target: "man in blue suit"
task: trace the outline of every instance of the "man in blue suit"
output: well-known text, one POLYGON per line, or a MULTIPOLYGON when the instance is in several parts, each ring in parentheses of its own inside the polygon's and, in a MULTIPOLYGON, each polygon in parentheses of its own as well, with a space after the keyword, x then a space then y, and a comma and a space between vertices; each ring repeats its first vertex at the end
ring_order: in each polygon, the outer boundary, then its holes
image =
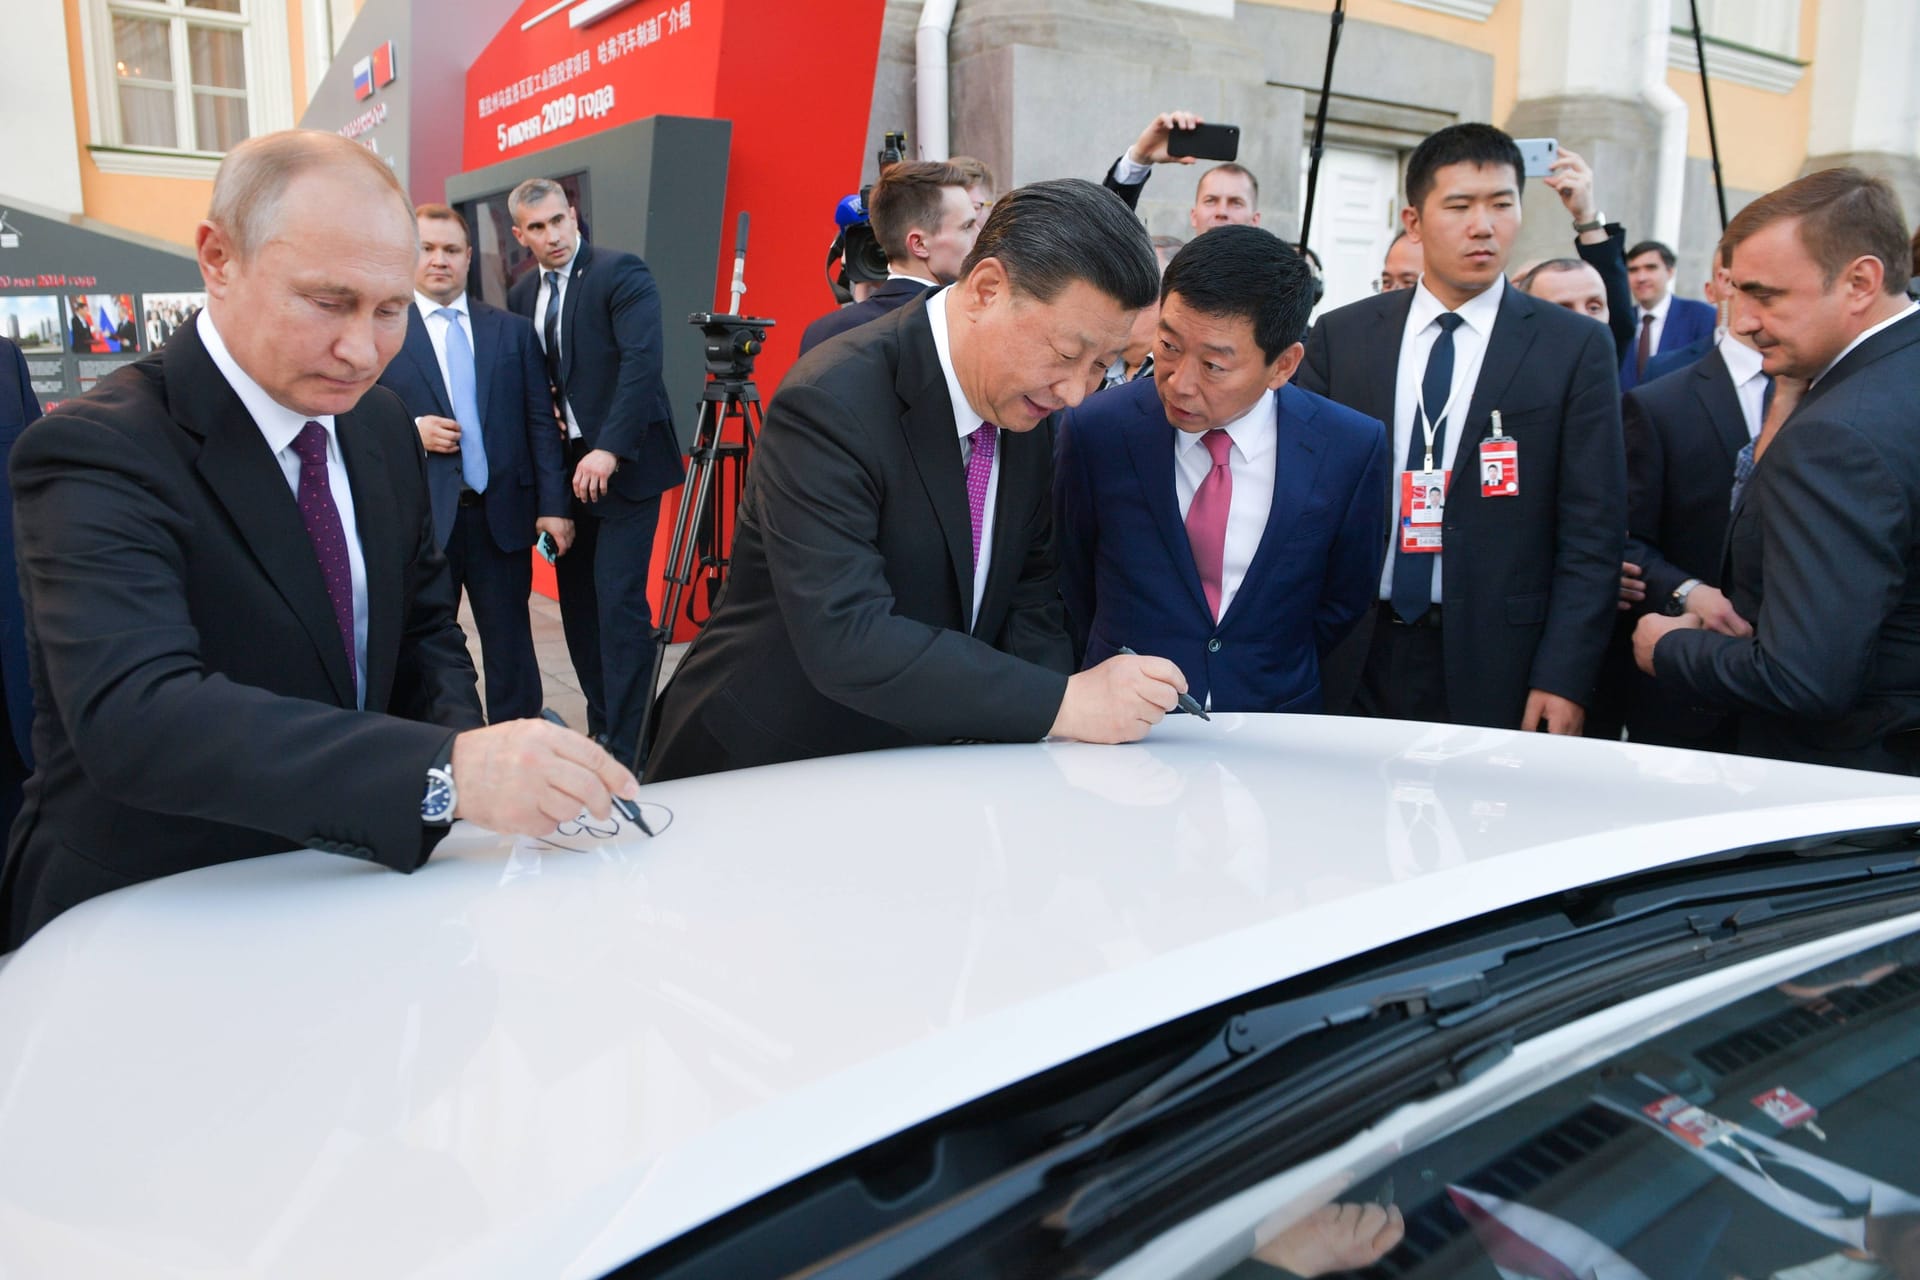
POLYGON ((1716 308, 1705 302, 1675 296, 1672 291, 1676 254, 1662 242, 1649 240, 1638 243, 1627 251, 1627 271, 1634 300, 1634 340, 1621 364, 1620 385, 1624 392, 1649 379, 1648 364, 1656 355, 1673 352, 1704 340, 1711 345, 1716 325, 1716 308))
POLYGON ((559 553, 573 542, 563 448, 538 344, 530 321, 466 295, 471 245, 464 217, 444 204, 424 204, 415 208, 421 248, 404 344, 379 381, 398 394, 415 420, 426 454, 434 538, 446 555, 456 588, 466 590, 482 649, 489 722, 538 717, 542 703, 541 680, 530 629, 531 548, 538 533, 550 534, 559 553))
MULTIPOLYGON (((6 553, 0 557, 0 680, 4 695, 0 705, 6 717, 5 732, 0 732, 0 825, 0 832, 8 828, 20 808, 23 783, 33 767, 30 740, 33 708, 24 630, 24 615, 12 542, 12 497, 10 487, 0 484, 0 531, 6 536, 6 553)), ((41 416, 41 408, 32 388, 28 365, 17 343, 0 337, 0 467, 5 461, 21 431, 41 416)))
POLYGON ((1382 564, 1390 465, 1382 423, 1288 384, 1301 360, 1313 286, 1306 262, 1276 237, 1256 227, 1225 225, 1183 247, 1164 272, 1154 375, 1095 396, 1060 419, 1055 499, 1062 590, 1083 667, 1096 665, 1124 647, 1172 660, 1188 677, 1191 694, 1216 710, 1319 712, 1323 707, 1319 661, 1375 601, 1382 564))

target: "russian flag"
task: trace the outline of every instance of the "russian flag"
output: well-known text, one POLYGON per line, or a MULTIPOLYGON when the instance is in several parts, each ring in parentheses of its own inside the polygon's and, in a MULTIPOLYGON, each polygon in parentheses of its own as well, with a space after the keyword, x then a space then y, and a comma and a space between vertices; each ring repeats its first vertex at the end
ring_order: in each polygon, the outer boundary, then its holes
POLYGON ((377 48, 372 55, 374 84, 379 87, 384 87, 392 83, 395 77, 393 41, 387 41, 377 48))
POLYGON ((372 71, 372 58, 362 58, 354 64, 352 70, 354 95, 356 99, 363 100, 371 96, 374 90, 372 71))

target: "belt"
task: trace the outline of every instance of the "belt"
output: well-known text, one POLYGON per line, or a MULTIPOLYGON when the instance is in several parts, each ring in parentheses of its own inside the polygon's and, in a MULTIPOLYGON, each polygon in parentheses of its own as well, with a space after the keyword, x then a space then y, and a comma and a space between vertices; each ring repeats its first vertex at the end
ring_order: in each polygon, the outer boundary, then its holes
POLYGON ((1390 602, 1382 600, 1377 605, 1381 620, 1394 626, 1406 628, 1424 628, 1439 629, 1442 625, 1442 607, 1437 604, 1430 605, 1420 617, 1412 622, 1403 621, 1394 611, 1390 602))
POLYGON ((484 503, 484 493, 468 488, 464 488, 459 492, 458 507, 478 507, 484 503))

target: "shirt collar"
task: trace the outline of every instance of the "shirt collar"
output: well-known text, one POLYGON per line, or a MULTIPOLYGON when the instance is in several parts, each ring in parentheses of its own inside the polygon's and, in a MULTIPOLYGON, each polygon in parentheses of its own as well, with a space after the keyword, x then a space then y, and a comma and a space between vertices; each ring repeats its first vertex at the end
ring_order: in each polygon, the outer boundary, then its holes
POLYGON ((459 313, 471 317, 465 290, 451 303, 443 304, 416 290, 416 302, 423 316, 431 316, 444 307, 449 307, 459 313))
POLYGON ((1760 352, 1746 345, 1729 333, 1720 340, 1718 348, 1734 385, 1739 388, 1755 377, 1763 375, 1763 357, 1760 352))
POLYGON ((1644 308, 1640 310, 1639 318, 1643 323, 1646 316, 1652 316, 1658 321, 1663 322, 1671 308, 1673 296, 1669 289, 1652 308, 1644 308))
POLYGON ((928 280, 924 277, 894 270, 890 267, 887 274, 886 281, 905 280, 930 288, 937 287, 936 282, 928 280))
POLYGON ((967 438, 986 421, 972 407, 961 389, 952 360, 946 305, 945 287, 933 291, 926 296, 925 305, 938 361, 944 376, 959 437, 967 438))
MULTIPOLYGON (((1489 335, 1495 321, 1506 284, 1503 277, 1496 277, 1494 284, 1461 305, 1456 311, 1466 325, 1483 337, 1489 335)), ((1448 309, 1427 287, 1423 275, 1415 290, 1408 321, 1410 334, 1423 331, 1448 309)))
MULTIPOLYGON (((1275 448, 1276 440, 1277 414, 1277 393, 1268 389, 1243 415, 1217 429, 1226 431, 1245 461, 1254 462, 1275 448)), ((1180 450, 1199 448, 1206 432, 1176 431, 1176 444, 1180 450)))
POLYGON ((239 365, 225 345, 207 310, 203 308, 196 319, 196 330, 209 355, 243 404, 276 455, 287 449, 308 421, 318 422, 327 432, 331 450, 336 421, 331 415, 310 417, 279 404, 239 365))
POLYGON ((1903 308, 1896 314, 1860 333, 1812 381, 1809 385, 1816 384, 1842 360, 1854 350, 1875 335, 1910 316, 1920 309, 1920 305, 1910 299, 1903 308))

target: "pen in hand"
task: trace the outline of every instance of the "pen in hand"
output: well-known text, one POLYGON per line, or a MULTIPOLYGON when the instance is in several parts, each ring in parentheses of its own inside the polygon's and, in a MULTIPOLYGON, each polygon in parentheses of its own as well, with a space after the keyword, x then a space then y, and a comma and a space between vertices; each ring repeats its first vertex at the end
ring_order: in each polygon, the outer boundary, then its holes
MULTIPOLYGON (((1195 698, 1185 691, 1177 694, 1179 709, 1204 721, 1210 721, 1210 715, 1195 698)), ((1121 646, 1116 650, 1120 655, 1140 657, 1131 647, 1121 646)))
MULTIPOLYGON (((649 835, 654 834, 642 819, 638 803, 616 795, 609 797, 613 806, 620 815, 649 835)), ((540 714, 541 718, 563 728, 568 728, 564 718, 550 708, 542 708, 540 714)))

